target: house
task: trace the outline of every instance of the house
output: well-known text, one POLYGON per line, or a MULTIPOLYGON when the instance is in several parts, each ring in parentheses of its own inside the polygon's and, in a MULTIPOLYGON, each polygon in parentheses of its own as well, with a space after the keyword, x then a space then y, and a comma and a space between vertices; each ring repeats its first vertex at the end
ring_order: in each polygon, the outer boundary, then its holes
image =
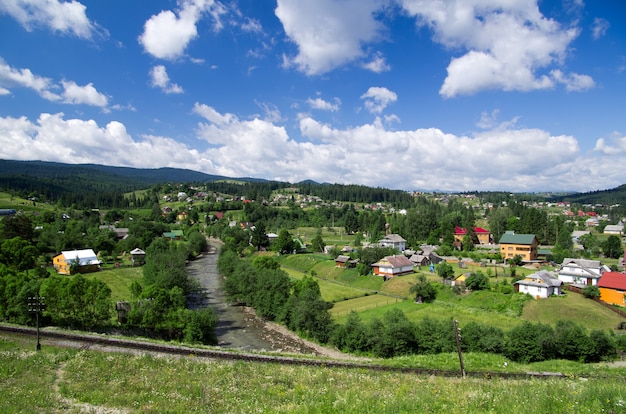
MULTIPOLYGON (((490 231, 479 227, 473 227, 472 232, 476 237, 478 244, 490 244, 490 231)), ((455 230, 454 237, 455 241, 462 242, 464 237, 468 234, 467 230, 458 226, 455 226, 455 230)))
POLYGON ((100 225, 99 228, 101 230, 108 230, 114 232, 116 240, 123 240, 127 238, 128 237, 129 229, 127 228, 117 228, 113 225, 100 225))
POLYGON ((372 264, 373 272, 376 275, 387 277, 391 277, 413 273, 414 271, 413 263, 404 255, 395 255, 391 256, 387 256, 376 263, 372 264))
POLYGON ((379 245, 382 247, 392 247, 396 249, 400 252, 403 252, 406 248, 406 240, 397 234, 387 234, 383 239, 379 240, 379 245))
POLYGON ((336 267, 347 268, 351 268, 356 266, 357 261, 352 259, 348 256, 344 255, 340 255, 335 259, 335 263, 336 267))
POLYGON ((558 271, 558 278, 565 283, 588 285, 597 285, 603 273, 610 270, 608 266, 604 265, 598 260, 577 259, 569 258, 565 258, 558 271))
POLYGON ((409 261, 415 266, 426 266, 430 264, 430 260, 428 256, 426 256, 419 254, 414 254, 409 257, 409 261))
POLYGON ((624 226, 622 222, 617 223, 619 224, 611 225, 606 225, 603 232, 604 234, 617 235, 621 236, 624 232, 624 226))
POLYGON ((614 272, 610 271, 603 274, 598 283, 598 285, 600 292, 600 300, 607 303, 622 306, 626 306, 626 274, 618 272, 614 272))
POLYGON ((511 259, 517 255, 521 256, 523 261, 529 262, 537 259, 538 251, 538 240, 534 234, 516 234, 512 231, 507 231, 501 236, 499 244, 500 244, 500 253, 503 259, 511 259))
POLYGON ((99 270, 101 262, 98 259, 95 253, 92 249, 82 249, 84 250, 63 251, 58 255, 53 258, 53 265, 57 273, 62 274, 69 275, 73 273, 85 273, 99 270))
POLYGON ((146 253, 142 250, 138 248, 134 249, 130 251, 131 258, 131 262, 132 262, 134 266, 140 266, 144 264, 145 264, 145 257, 146 253))
POLYGON ((535 273, 528 275, 524 279, 517 281, 514 285, 516 292, 529 294, 537 299, 546 298, 552 295, 561 295, 561 288, 563 283, 554 273, 542 270, 535 273))

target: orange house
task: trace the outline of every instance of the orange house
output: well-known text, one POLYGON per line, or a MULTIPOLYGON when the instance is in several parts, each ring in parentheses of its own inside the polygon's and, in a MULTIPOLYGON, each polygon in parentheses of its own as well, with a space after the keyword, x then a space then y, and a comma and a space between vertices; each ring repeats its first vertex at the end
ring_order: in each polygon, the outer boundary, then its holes
POLYGON ((93 272, 99 270, 101 262, 98 259, 95 253, 92 249, 84 249, 82 250, 64 251, 53 258, 53 264, 56 271, 60 274, 70 275, 75 272, 82 273, 93 272))
POLYGON ((607 303, 622 306, 626 306, 626 274, 618 272, 604 272, 602 275, 597 285, 600 291, 600 300, 607 303))
POLYGON ((503 259, 511 259, 517 255, 521 256, 523 261, 532 261, 537 259, 538 251, 538 240, 534 234, 516 234, 512 231, 507 231, 502 236, 500 240, 500 253, 503 259))

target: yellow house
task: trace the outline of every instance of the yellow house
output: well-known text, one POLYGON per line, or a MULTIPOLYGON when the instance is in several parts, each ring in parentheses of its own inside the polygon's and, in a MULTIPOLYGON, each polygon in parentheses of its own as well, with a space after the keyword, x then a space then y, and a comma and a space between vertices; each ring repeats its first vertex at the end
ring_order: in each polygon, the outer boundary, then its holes
POLYGON ((532 261, 537 259, 538 251, 538 240, 534 234, 516 234, 512 231, 508 231, 500 238, 500 253, 503 259, 507 260, 519 255, 521 256, 523 261, 532 261))
POLYGON ((62 274, 69 275, 74 272, 85 273, 95 271, 99 269, 100 262, 92 249, 84 249, 82 250, 64 251, 53 258, 53 265, 57 273, 62 274))
POLYGON ((607 303, 622 306, 626 306, 626 274, 618 272, 604 272, 599 280, 597 285, 600 291, 600 300, 607 303))

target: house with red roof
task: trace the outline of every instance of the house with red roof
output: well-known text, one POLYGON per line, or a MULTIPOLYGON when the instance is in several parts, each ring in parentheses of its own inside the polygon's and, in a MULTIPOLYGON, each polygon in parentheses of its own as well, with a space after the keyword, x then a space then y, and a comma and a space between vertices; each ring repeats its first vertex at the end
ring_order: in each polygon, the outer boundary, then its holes
MULTIPOLYGON (((476 243, 476 240, 478 244, 490 244, 490 231, 479 227, 474 227, 472 230, 473 235, 470 234, 476 243), (475 235, 475 238, 472 236, 475 235)), ((462 242, 463 239, 468 232, 466 228, 462 228, 458 226, 455 226, 455 230, 454 237, 455 241, 462 242)))
POLYGON ((597 285, 600 291, 600 300, 607 303, 622 306, 626 306, 626 274, 619 272, 604 272, 597 285))

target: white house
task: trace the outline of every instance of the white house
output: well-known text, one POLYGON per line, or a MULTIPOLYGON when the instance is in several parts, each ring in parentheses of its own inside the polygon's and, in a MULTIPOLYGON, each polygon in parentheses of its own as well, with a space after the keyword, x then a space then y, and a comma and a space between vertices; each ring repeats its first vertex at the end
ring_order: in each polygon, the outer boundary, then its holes
POLYGON ((517 292, 529 294, 530 295, 537 299, 546 298, 552 295, 561 295, 561 289, 563 282, 552 273, 544 270, 542 270, 527 276, 525 279, 517 281, 514 285, 517 292))
POLYGON ((399 252, 403 252, 406 248, 406 240, 397 234, 389 234, 379 241, 379 245, 383 247, 391 247, 396 248, 399 252))
POLYGON ((405 255, 394 255, 392 256, 388 256, 373 264, 372 263, 373 273, 376 275, 387 277, 409 274, 414 272, 414 265, 405 255))
POLYGON ((606 234, 619 235, 621 236, 624 232, 624 225, 620 220, 620 222, 614 225, 606 225, 603 233, 606 234))
POLYGON ((597 285, 598 281, 604 272, 611 270, 607 265, 602 265, 600 261, 596 260, 565 258, 558 271, 558 278, 564 283, 588 285, 597 285))

